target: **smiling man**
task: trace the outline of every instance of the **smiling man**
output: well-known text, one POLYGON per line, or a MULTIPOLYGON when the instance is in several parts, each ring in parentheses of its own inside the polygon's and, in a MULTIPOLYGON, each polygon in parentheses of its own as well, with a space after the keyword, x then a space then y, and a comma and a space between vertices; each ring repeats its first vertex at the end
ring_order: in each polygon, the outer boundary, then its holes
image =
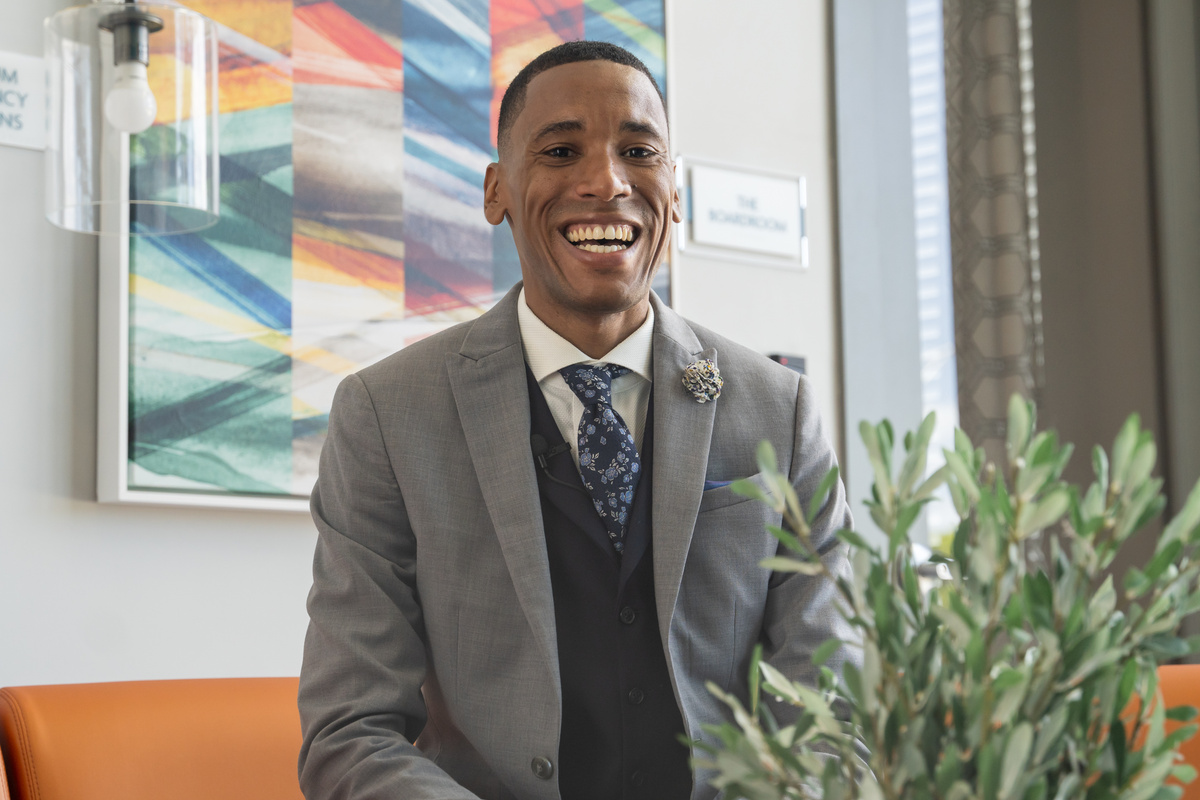
MULTIPOLYGON (((766 658, 793 678, 813 679, 812 651, 828 638, 848 634, 823 579, 766 571, 758 563, 778 549, 765 527, 779 516, 732 493, 729 482, 756 474, 755 445, 768 438, 805 503, 834 461, 808 384, 794 373, 674 314, 649 289, 668 248, 671 224, 681 221, 663 100, 646 66, 620 47, 575 41, 541 54, 514 79, 500 107, 499 161, 486 170, 484 215, 493 224, 509 221, 520 258, 523 282, 483 316, 414 345, 343 381, 335 400, 311 509, 319 534, 299 697, 304 738, 299 777, 308 800, 333 798, 583 800, 701 800, 716 795, 703 772, 693 773, 682 737, 711 739, 701 726, 723 721, 723 707, 705 687, 708 681, 744 698, 751 651, 761 642, 766 658)), ((839 484, 813 522, 813 535, 832 569, 846 568, 833 531, 851 522, 839 484)))

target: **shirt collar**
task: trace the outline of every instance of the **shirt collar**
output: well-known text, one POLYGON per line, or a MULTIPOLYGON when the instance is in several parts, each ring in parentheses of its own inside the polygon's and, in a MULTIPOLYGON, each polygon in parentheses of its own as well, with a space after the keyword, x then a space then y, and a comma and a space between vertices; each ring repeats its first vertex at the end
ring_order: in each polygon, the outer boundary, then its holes
POLYGON ((578 363, 609 363, 623 366, 647 380, 652 380, 652 354, 654 319, 653 306, 648 307, 647 317, 644 323, 600 359, 592 359, 548 326, 528 308, 523 287, 518 298, 518 320, 526 362, 539 383, 562 368, 578 363))

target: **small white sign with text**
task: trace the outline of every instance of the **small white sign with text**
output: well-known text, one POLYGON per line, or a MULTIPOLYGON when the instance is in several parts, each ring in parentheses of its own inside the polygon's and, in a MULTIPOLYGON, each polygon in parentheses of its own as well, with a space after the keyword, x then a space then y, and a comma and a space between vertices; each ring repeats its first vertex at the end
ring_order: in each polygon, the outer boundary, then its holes
POLYGON ((46 90, 44 74, 44 60, 39 57, 0 51, 0 145, 10 145, 39 150, 45 148, 45 137, 46 90))
POLYGON ((804 226, 805 200, 804 177, 773 174, 691 161, 685 163, 688 179, 691 244, 704 248, 736 249, 778 259, 780 265, 807 266, 807 244, 804 226))

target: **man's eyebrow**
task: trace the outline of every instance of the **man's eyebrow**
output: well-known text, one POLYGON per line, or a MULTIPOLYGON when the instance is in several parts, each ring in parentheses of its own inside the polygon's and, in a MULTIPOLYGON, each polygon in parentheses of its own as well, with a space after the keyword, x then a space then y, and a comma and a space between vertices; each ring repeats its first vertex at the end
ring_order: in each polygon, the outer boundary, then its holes
POLYGON ((659 138, 663 138, 661 133, 652 123, 627 120, 621 124, 620 129, 622 132, 647 134, 659 138))
POLYGON ((550 123, 540 129, 534 137, 535 141, 554 134, 566 132, 578 132, 584 130, 584 125, 582 121, 578 120, 562 120, 550 123))

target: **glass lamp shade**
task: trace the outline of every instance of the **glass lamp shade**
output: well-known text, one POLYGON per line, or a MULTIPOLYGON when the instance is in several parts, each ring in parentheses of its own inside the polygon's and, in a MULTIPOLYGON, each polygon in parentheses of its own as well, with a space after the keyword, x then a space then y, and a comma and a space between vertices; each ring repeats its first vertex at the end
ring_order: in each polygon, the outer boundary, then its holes
POLYGON ((219 152, 218 148, 217 35, 215 22, 189 9, 150 3, 123 3, 104 0, 66 9, 45 20, 45 57, 48 92, 46 166, 46 216, 53 224, 69 230, 88 233, 158 235, 196 231, 215 224, 219 214, 219 152), (129 19, 152 20, 148 25, 130 24, 129 19))

